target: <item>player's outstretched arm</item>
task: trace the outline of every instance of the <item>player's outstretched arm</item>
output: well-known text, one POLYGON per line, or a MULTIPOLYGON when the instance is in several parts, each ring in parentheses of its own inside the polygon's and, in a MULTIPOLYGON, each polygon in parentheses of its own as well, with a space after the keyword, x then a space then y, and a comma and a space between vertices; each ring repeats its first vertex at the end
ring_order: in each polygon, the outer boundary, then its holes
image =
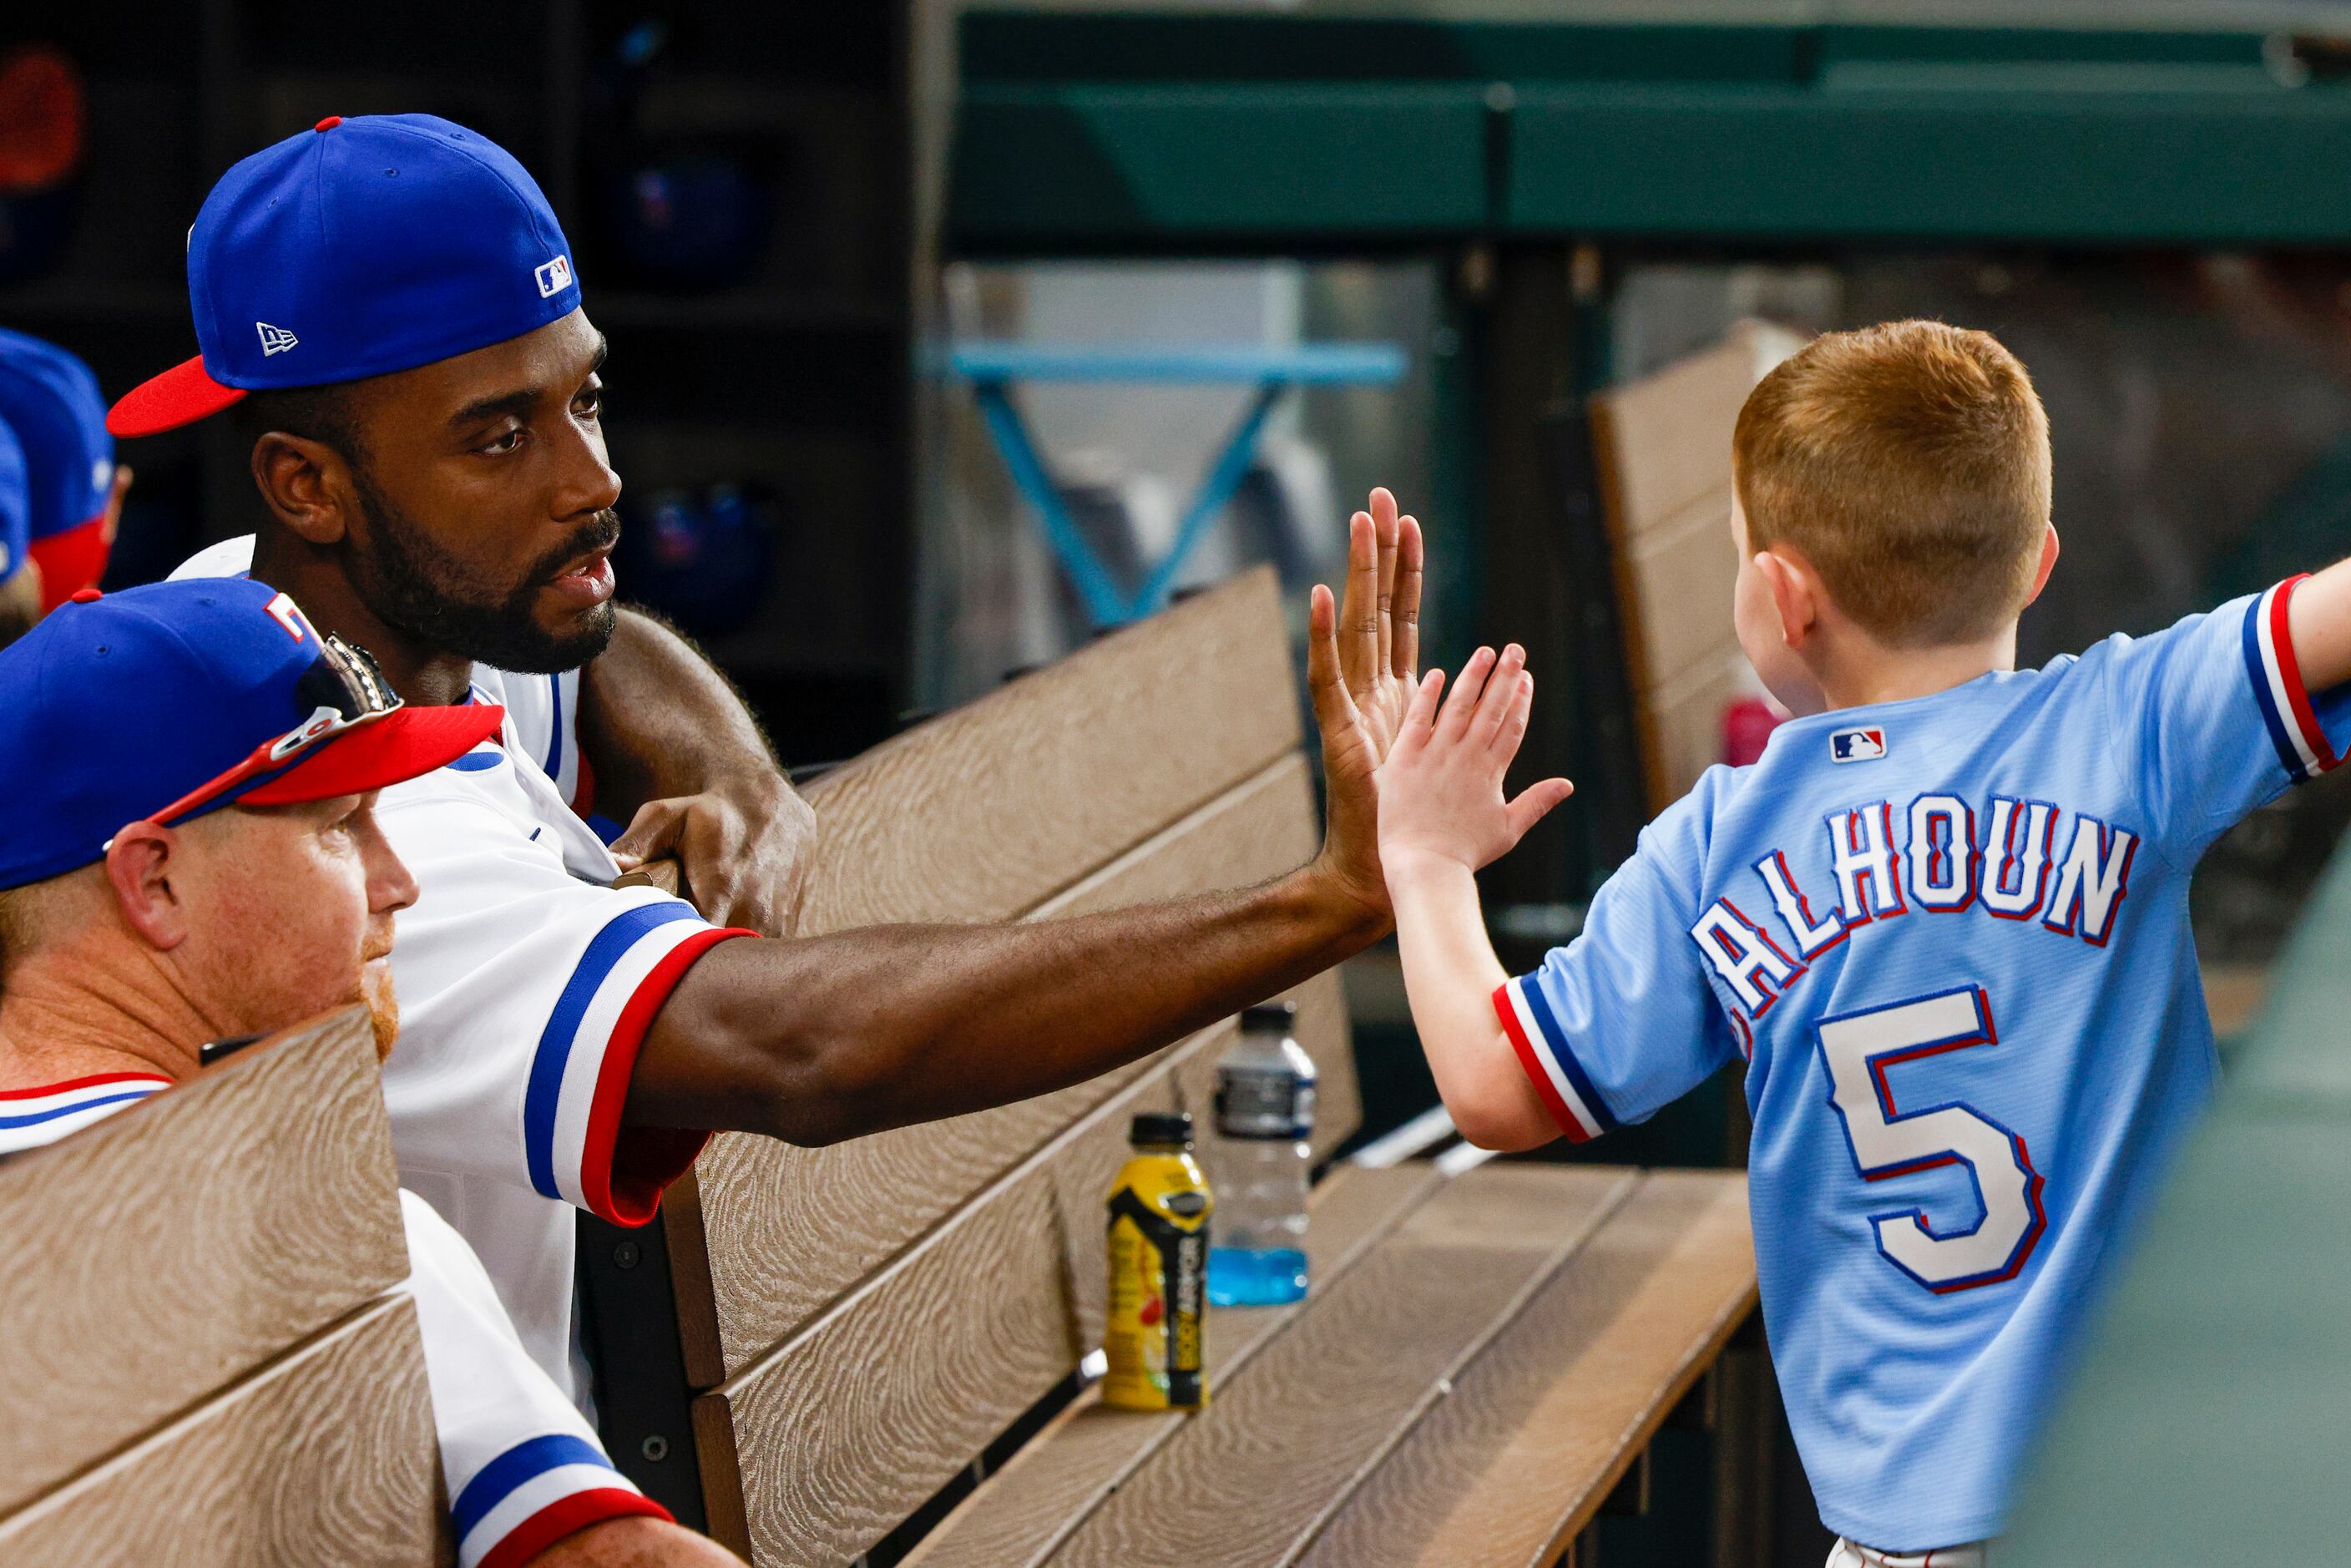
POLYGON ((742 1560, 715 1542, 674 1523, 642 1515, 603 1521, 560 1539, 528 1559, 526 1568, 740 1568, 742 1560))
POLYGON ((1311 612, 1310 674, 1328 785, 1325 847, 1310 865, 1266 885, 1069 920, 1000 925, 882 926, 805 940, 722 942, 692 966, 656 1014, 637 1059, 623 1114, 632 1125, 758 1132, 812 1145, 1023 1099, 1101 1074, 1308 977, 1384 936, 1391 920, 1377 845, 1376 774, 1386 750, 1381 732, 1386 697, 1409 684, 1391 627, 1398 564, 1409 536, 1388 503, 1384 517, 1357 516, 1344 604, 1318 588, 1311 612))
POLYGON ((596 777, 600 808, 611 816, 634 815, 614 849, 625 871, 641 859, 675 856, 702 914, 716 925, 744 926, 769 936, 789 936, 795 926, 816 831, 815 814, 787 781, 755 720, 728 683, 688 642, 657 620, 635 611, 621 612, 611 645, 582 670, 579 705, 580 742, 596 777))
POLYGON ((2351 681, 2351 559, 2335 564, 2297 585, 2288 604, 2288 622, 2296 661, 2304 688, 2314 694, 2351 681))
POLYGON ((1473 873, 1516 845, 1531 827, 1573 791, 1564 779, 1543 779, 1512 800, 1503 796, 1504 777, 1525 733, 1533 692, 1521 651, 1514 643, 1498 659, 1486 648, 1472 655, 1452 696, 1439 708, 1442 672, 1425 679, 1379 777, 1381 850, 1395 913, 1405 979, 1415 1023, 1443 1100, 1463 1136, 1481 1147, 1511 1151, 1537 1146, 1560 1134, 1501 1030, 1490 998, 1508 978, 1488 938, 1473 873))

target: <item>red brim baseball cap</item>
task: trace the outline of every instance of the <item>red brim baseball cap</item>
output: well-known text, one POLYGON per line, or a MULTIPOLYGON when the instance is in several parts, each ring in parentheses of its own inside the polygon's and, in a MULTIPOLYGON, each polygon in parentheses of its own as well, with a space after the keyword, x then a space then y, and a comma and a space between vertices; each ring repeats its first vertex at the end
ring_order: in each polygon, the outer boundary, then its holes
POLYGON ((422 366, 528 334, 580 308, 568 241, 536 182, 511 155, 480 134, 433 115, 402 114, 329 118, 236 163, 209 193, 187 236, 186 270, 199 355, 136 387, 114 406, 106 427, 120 438, 152 434, 192 423, 232 406, 248 392, 353 382, 422 366))
POLYGON ((0 653, 0 890, 42 881, 99 861, 123 824, 149 821, 169 827, 224 807, 312 801, 389 788, 461 760, 496 734, 505 714, 494 705, 402 705, 361 649, 319 635, 291 597, 251 579, 196 579, 77 596, 0 653))
POLYGON ((110 410, 105 422, 107 432, 120 439, 162 434, 204 419, 237 402, 247 395, 246 391, 218 382, 207 372, 201 354, 160 373, 124 394, 110 410))
POLYGON ((241 805, 295 804, 376 790, 409 780, 448 765, 498 733, 506 710, 495 705, 430 707, 403 707, 360 726, 317 747, 311 754, 275 778, 235 797, 241 805))

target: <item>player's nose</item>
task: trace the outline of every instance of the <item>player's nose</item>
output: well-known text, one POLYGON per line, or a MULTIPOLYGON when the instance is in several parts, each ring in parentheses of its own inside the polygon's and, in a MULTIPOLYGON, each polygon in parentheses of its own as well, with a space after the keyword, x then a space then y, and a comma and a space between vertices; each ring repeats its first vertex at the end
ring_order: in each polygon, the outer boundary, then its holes
POLYGON ((574 423, 561 438, 560 470, 552 509, 557 520, 569 522, 605 511, 616 505, 622 489, 622 481, 610 462, 602 442, 574 423))
POLYGON ((372 810, 361 812, 359 833, 366 875, 370 912, 386 915, 412 906, 419 897, 419 887, 412 873, 390 844, 375 821, 372 810))

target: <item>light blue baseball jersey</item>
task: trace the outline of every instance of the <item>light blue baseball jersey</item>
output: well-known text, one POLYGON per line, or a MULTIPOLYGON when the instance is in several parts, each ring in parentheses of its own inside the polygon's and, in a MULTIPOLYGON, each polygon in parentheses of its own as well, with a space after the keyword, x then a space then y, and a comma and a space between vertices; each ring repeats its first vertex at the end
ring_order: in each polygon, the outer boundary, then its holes
POLYGON ((1745 1057, 1751 1210, 1765 1322, 1788 1414, 1825 1524, 1874 1548, 1909 1552, 1993 1536, 2095 1288, 2216 1078, 2216 1059, 2189 925, 2189 875, 2208 845, 2246 813, 2337 760, 2329 735, 2351 739, 2351 685, 2312 699, 2283 634, 2291 582, 2142 639, 2116 638, 2035 671, 1991 674, 1933 695, 1785 723, 1752 767, 1715 768, 1654 823, 1592 904, 1584 935, 1496 993, 1497 1011, 1541 1094, 1571 1139, 1645 1119, 1726 1065, 1745 1057))

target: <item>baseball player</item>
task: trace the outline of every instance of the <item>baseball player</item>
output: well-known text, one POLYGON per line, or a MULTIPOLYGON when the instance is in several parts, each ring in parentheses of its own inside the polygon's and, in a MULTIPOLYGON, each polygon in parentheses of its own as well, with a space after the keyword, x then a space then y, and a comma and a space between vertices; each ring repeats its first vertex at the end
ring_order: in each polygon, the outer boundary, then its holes
MULTIPOLYGON (((495 707, 403 708, 357 652, 320 639, 287 597, 250 580, 144 587, 103 601, 89 590, 0 656, 0 708, 9 730, 0 776, 13 806, 0 824, 0 1156, 51 1142, 196 1074, 211 1040, 263 1034, 337 1006, 363 1000, 387 1050, 398 1025, 385 967, 393 915, 416 891, 373 821, 374 790, 457 759, 499 727, 495 707)), ((400 1196, 445 1481, 462 1568, 632 1563, 732 1563, 734 1557, 675 1524, 612 1468, 581 1415, 525 1352, 478 1261, 462 1239, 412 1192, 400 1196)))
MULTIPOLYGON (((1418 535, 1385 501, 1353 530, 1343 677, 1330 595, 1314 599, 1313 682, 1330 785, 1331 834, 1312 863, 1264 886, 1073 920, 1001 926, 888 926, 796 942, 757 939, 648 888, 612 889, 619 865, 546 773, 542 738, 513 725, 444 769, 383 791, 378 816, 421 886, 393 956, 404 1028, 384 1081, 403 1177, 474 1243, 533 1357, 580 1398, 590 1392, 573 1359, 573 1206, 623 1224, 643 1223, 712 1131, 739 1128, 812 1145, 1006 1103, 1105 1071, 1330 966, 1387 928, 1372 821, 1371 774, 1409 684, 1419 582, 1418 535)), ((191 232, 187 266, 201 354, 127 394, 109 419, 119 436, 158 431, 225 411, 239 421, 267 514, 252 549, 252 575, 295 594, 318 624, 371 650, 393 688, 420 707, 514 701, 515 673, 561 672, 596 653, 611 631, 616 497, 601 422, 602 340, 585 314, 568 241, 530 176, 496 145, 445 120, 402 115, 328 120, 237 164, 210 193, 191 232)))
POLYGON ((29 555, 41 584, 40 613, 47 614, 81 589, 97 586, 105 571, 131 473, 115 463, 113 440, 103 426, 107 406, 92 371, 79 359, 57 346, 24 333, 0 329, 0 417, 13 428, 25 452, 29 555))
POLYGON ((1749 1173, 1763 1311, 1788 1415, 1840 1564, 1979 1564, 2105 1269, 2213 1084, 2217 1064, 2189 925, 2189 873, 2210 843, 2247 812, 2337 762, 2351 716, 2351 562, 2032 672, 2013 669, 2016 623, 2055 565, 2047 420, 2022 365, 1989 336, 1917 320, 1821 338, 1763 379, 1736 423, 1737 632, 1765 685, 1794 713, 1750 768, 1715 768, 1654 822, 1592 904, 1583 935, 1528 975, 1508 979, 1485 936, 1470 873, 1565 789, 1555 779, 1506 804, 1499 780, 1525 719, 1517 650, 1473 658, 1442 712, 1427 682, 1381 775, 1381 834, 1414 1014, 1444 1098, 1467 1136, 1498 1149, 1591 1138, 1648 1115, 1723 1068, 1741 1065, 1753 1130, 1749 1173), (1486 804, 1468 815, 1447 806, 1475 779, 1486 804))

